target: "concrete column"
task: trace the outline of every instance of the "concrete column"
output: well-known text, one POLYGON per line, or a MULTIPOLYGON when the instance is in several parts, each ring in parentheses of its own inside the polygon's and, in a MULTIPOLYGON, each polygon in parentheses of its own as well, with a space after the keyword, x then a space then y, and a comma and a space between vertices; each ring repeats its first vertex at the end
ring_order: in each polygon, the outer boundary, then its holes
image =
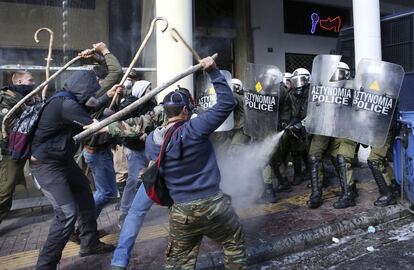
POLYGON ((355 58, 356 69, 357 65, 362 58, 368 58, 378 60, 382 60, 381 47, 381 40, 380 17, 380 7, 379 0, 353 0, 353 8, 354 30, 355 58))
POLYGON ((252 41, 251 25, 250 6, 250 0, 233 0, 234 2, 235 13, 236 29, 236 35, 234 47, 235 47, 235 72, 234 76, 240 79, 245 82, 245 70, 247 62, 253 62, 252 41))
MULTIPOLYGON (((183 44, 177 43, 172 39, 168 29, 166 33, 161 33, 158 26, 156 38, 157 64, 157 84, 159 85, 187 68, 193 64, 193 59, 191 54, 183 44)), ((173 27, 178 30, 184 39, 192 46, 193 42, 193 29, 192 0, 177 0, 173 1, 169 0, 156 0, 156 4, 155 8, 156 16, 161 16, 166 18, 169 23, 169 27, 173 27)), ((158 101, 161 101, 165 94, 175 89, 178 84, 183 87, 188 88, 191 92, 193 89, 193 76, 188 76, 166 90, 157 97, 158 101)))
MULTIPOLYGON (((354 35, 355 57, 355 66, 356 72, 359 61, 363 58, 366 58, 378 60, 382 60, 381 45, 380 10, 380 5, 379 0, 353 0, 354 35)), ((366 161, 370 153, 370 148, 366 148, 361 147, 359 153, 359 159, 362 161, 366 161)))

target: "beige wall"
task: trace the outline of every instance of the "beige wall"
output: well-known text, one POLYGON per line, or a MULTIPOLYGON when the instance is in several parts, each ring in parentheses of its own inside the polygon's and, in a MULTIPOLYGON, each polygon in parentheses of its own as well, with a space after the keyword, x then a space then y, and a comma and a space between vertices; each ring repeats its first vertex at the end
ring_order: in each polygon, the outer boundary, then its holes
MULTIPOLYGON (((34 33, 38 28, 47 27, 54 31, 54 49, 62 49, 62 7, 34 5, 0 2, 0 47, 7 48, 47 48, 49 38, 47 33, 43 32, 39 34, 40 43, 36 44, 33 38, 34 33)), ((69 31, 70 35, 69 50, 80 50, 91 46, 92 43, 99 41, 108 42, 108 35, 109 31, 108 22, 108 0, 98 0, 96 3, 96 9, 85 9, 69 8, 69 31)))

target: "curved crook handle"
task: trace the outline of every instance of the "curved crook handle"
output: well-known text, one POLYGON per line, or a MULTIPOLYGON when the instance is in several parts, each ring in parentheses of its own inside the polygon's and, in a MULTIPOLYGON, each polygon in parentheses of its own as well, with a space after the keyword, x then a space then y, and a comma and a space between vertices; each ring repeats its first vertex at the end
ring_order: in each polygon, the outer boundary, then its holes
POLYGON ((171 28, 170 31, 171 36, 175 42, 177 42, 181 41, 184 45, 192 54, 195 59, 195 60, 200 61, 201 59, 201 58, 197 52, 187 43, 181 35, 175 28, 171 28))
MULTIPOLYGON (((49 41, 48 54, 46 59, 45 59, 47 63, 46 64, 46 80, 48 80, 50 76, 50 63, 52 60, 51 56, 52 54, 52 49, 54 34, 52 30, 48 28, 44 27, 37 30, 34 35, 34 39, 36 43, 39 43, 38 35, 41 31, 45 31, 49 32, 50 36, 49 41)), ((42 100, 44 100, 46 96, 46 93, 48 85, 47 85, 43 88, 42 93, 42 100)))
MULTIPOLYGON (((167 29, 169 25, 167 20, 163 17, 155 17, 152 21, 149 29, 137 52, 134 57, 119 84, 123 85, 128 76, 139 57, 145 46, 152 34, 156 23, 158 21, 162 21, 164 24, 163 29, 162 27, 161 32, 165 32, 167 29)), ((117 93, 116 92, 112 99, 109 109, 111 109, 113 106, 115 102, 117 97, 117 93)))

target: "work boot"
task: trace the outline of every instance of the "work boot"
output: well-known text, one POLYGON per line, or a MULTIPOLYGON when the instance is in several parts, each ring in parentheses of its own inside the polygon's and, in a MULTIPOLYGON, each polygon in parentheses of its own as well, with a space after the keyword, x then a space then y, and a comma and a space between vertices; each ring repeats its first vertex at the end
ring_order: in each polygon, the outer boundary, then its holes
POLYGON ((355 201, 355 194, 356 186, 354 183, 351 187, 351 185, 348 185, 347 178, 347 163, 345 157, 341 155, 338 155, 337 160, 339 177, 341 189, 340 197, 339 197, 338 201, 333 204, 333 207, 337 209, 342 209, 357 205, 356 204, 355 201))
POLYGON ((287 177, 282 177, 278 178, 278 185, 276 191, 279 192, 291 192, 292 190, 291 184, 290 183, 287 177))
POLYGON ((112 270, 125 270, 128 268, 124 267, 118 266, 113 266, 112 264, 111 269, 112 270))
POLYGON ((100 241, 98 241, 97 244, 91 247, 89 247, 81 248, 79 252, 80 257, 83 257, 96 254, 102 254, 110 252, 114 250, 115 248, 115 246, 113 245, 104 243, 100 241))
POLYGON ((293 154, 292 157, 294 172, 294 178, 292 184, 293 185, 299 185, 301 184, 303 180, 302 165, 302 159, 300 155, 298 154, 293 154))
POLYGON ((380 161, 378 161, 368 160, 368 165, 370 168, 372 172, 374 178, 378 186, 380 195, 374 203, 374 205, 380 207, 384 207, 390 205, 394 205, 397 203, 396 199, 392 190, 386 183, 380 168, 380 161))
POLYGON ((317 208, 321 206, 323 202, 322 197, 322 187, 320 182, 319 184, 319 170, 320 162, 321 162, 319 158, 315 156, 310 156, 311 178, 311 194, 307 204, 309 208, 317 208))
POLYGON ((257 201, 257 203, 261 204, 270 203, 276 203, 277 199, 272 184, 265 184, 265 187, 263 192, 261 196, 257 201))
MULTIPOLYGON (((80 245, 80 233, 78 229, 74 229, 76 230, 70 235, 69 241, 73 242, 79 245, 80 245)), ((106 231, 102 230, 98 230, 98 238, 101 238, 107 235, 109 234, 106 231)))

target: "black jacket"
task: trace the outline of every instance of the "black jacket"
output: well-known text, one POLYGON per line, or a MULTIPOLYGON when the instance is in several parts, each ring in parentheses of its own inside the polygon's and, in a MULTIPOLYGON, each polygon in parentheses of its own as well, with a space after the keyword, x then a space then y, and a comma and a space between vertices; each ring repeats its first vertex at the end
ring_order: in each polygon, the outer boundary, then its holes
MULTIPOLYGON (((72 74, 65 83, 63 91, 67 91, 73 94, 75 99, 64 97, 57 97, 50 101, 45 107, 39 121, 32 143, 32 156, 41 161, 46 162, 53 162, 55 161, 62 162, 72 159, 77 150, 77 146, 72 137, 81 131, 83 126, 92 123, 92 119, 86 111, 83 105, 89 98, 95 95, 96 91, 100 88, 93 71, 79 71, 72 74)), ((99 101, 98 106, 102 106, 107 102, 108 98, 105 94, 99 101)))

